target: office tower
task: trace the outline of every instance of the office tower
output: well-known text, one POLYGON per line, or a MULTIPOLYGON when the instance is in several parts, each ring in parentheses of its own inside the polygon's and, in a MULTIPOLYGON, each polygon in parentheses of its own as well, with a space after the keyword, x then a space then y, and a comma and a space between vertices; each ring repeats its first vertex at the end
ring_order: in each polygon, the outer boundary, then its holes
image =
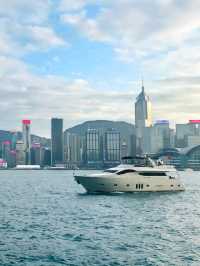
POLYGON ((16 144, 16 165, 25 165, 26 158, 26 154, 24 149, 24 145, 23 141, 17 141, 16 144))
MULTIPOLYGON (((160 149, 166 148, 170 148, 171 147, 170 138, 170 134, 169 121, 167 120, 158 120, 154 125, 154 127, 155 135, 158 136, 158 140, 160 137, 161 141, 160 149)), ((157 142, 156 138, 154 141, 155 142, 157 142)), ((154 142, 153 144, 155 144, 154 142)))
POLYGON ((136 156, 136 136, 133 134, 131 134, 130 137, 130 151, 129 155, 134 156, 136 156))
POLYGON ((176 147, 181 148, 189 147, 200 144, 199 140, 200 138, 200 120, 189 120, 189 122, 185 124, 176 124, 176 147))
POLYGON ((152 109, 151 102, 149 96, 146 95, 143 84, 142 86, 142 90, 141 92, 136 99, 135 106, 135 118, 136 138, 136 143, 137 153, 141 154, 144 153, 144 134, 145 128, 153 126, 152 125, 152 109))
POLYGON ((109 130, 105 132, 104 149, 104 162, 111 163, 119 163, 121 159, 120 156, 121 152, 120 150, 121 142, 120 137, 120 133, 114 130, 109 130))
POLYGON ((16 150, 12 150, 11 149, 8 163, 8 167, 11 168, 15 167, 16 165, 16 150))
POLYGON ((94 129, 89 129, 86 133, 86 158, 87 164, 92 166, 93 165, 100 165, 102 162, 102 153, 101 144, 100 135, 98 131, 94 129))
POLYGON ((31 164, 34 165, 41 165, 41 147, 40 143, 33 143, 31 149, 31 164))
POLYGON ((14 150, 16 149, 16 143, 18 139, 18 132, 14 131, 12 131, 11 134, 12 134, 11 141, 11 149, 14 150))
POLYGON ((128 156, 129 156, 128 147, 127 142, 124 140, 122 140, 121 147, 121 156, 122 158, 128 156))
POLYGON ((175 144, 177 148, 183 148, 187 147, 188 143, 188 135, 190 135, 190 129, 188 124, 176 124, 176 142, 175 144))
POLYGON ((52 118, 51 121, 51 165, 54 166, 63 164, 63 154, 64 150, 63 149, 63 119, 57 118, 52 118))
POLYGON ((168 120, 158 120, 153 126, 144 128, 143 137, 143 153, 145 154, 156 153, 161 150, 173 147, 174 143, 174 137, 173 130, 170 129, 168 120))
POLYGON ((31 160, 30 155, 31 141, 30 130, 31 120, 22 120, 23 130, 22 129, 23 133, 23 139, 25 155, 25 164, 28 165, 30 164, 30 158, 31 160))
POLYGON ((189 128, 189 134, 191 134, 193 136, 200 136, 200 120, 189 120, 188 126, 189 128))
POLYGON ((42 166, 50 166, 51 164, 51 150, 49 148, 43 147, 41 151, 41 156, 42 166))
POLYGON ((83 137, 79 135, 67 132, 65 132, 64 137, 64 158, 65 162, 69 165, 72 164, 79 165, 82 163, 83 159, 83 137))
POLYGON ((10 159, 11 144, 11 142, 9 141, 3 141, 2 144, 2 158, 8 163, 10 159))

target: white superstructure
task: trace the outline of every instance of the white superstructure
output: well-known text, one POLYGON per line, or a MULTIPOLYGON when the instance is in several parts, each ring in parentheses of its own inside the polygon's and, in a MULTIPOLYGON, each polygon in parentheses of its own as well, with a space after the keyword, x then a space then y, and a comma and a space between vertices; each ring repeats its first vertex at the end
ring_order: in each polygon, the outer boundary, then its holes
POLYGON ((75 180, 85 188, 87 192, 91 193, 92 192, 129 192, 156 191, 184 191, 184 186, 181 182, 178 173, 174 167, 162 165, 156 165, 154 161, 149 158, 145 158, 143 165, 138 163, 132 164, 122 164, 114 168, 111 168, 101 173, 92 174, 88 175, 75 175, 75 180))

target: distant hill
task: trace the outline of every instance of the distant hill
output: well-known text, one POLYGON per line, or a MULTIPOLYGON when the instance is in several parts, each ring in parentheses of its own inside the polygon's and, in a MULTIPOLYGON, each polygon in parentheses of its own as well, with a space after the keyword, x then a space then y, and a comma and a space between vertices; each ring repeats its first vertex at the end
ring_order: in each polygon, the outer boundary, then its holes
POLYGON ((135 129, 134 125, 126 122, 120 121, 116 121, 100 120, 97 120, 93 121, 87 121, 81 124, 75 126, 66 130, 65 131, 66 134, 67 132, 76 134, 84 136, 87 130, 90 129, 94 129, 103 131, 103 132, 109 129, 113 129, 119 131, 122 137, 126 139, 130 137, 130 135, 134 134, 135 133, 135 129))
MULTIPOLYGON (((50 139, 49 139, 35 135, 31 135, 31 138, 32 142, 36 142, 40 143, 44 146, 50 146, 50 139)), ((4 130, 0 130, 0 143, 2 143, 4 141, 12 141, 12 139, 13 133, 9 131, 4 130)), ((22 138, 22 133, 20 132, 16 132, 17 138, 17 140, 21 140, 22 138)), ((0 148, 1 150, 1 146, 0 148)))

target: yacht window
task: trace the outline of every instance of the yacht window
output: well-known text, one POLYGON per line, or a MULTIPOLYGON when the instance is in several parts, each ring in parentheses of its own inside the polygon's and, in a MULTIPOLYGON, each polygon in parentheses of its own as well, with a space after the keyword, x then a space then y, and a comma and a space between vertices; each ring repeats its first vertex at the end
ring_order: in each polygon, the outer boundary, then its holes
POLYGON ((127 174, 125 173, 137 172, 135 170, 131 169, 125 169, 127 170, 123 170, 117 173, 118 175, 127 174))
POLYGON ((114 184, 114 186, 117 186, 117 184, 114 184))
POLYGON ((148 185, 147 183, 146 187, 150 187, 149 183, 148 185))
POLYGON ((143 189, 143 186, 145 185, 141 184, 136 184, 136 189, 143 189))
POLYGON ((162 172, 140 172, 139 175, 148 176, 166 176, 166 173, 162 172))
POLYGON ((129 184, 125 185, 128 187, 131 185, 129 184))
POLYGON ((108 170, 110 169, 106 170, 103 172, 110 173, 115 173, 119 170, 108 170))

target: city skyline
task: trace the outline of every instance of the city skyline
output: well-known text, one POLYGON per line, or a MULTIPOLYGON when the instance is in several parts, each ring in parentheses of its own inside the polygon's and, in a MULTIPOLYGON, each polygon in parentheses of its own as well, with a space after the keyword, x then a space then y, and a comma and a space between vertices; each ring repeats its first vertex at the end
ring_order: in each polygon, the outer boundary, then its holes
POLYGON ((200 24, 198 11, 200 6, 200 2, 196 0, 186 1, 157 0, 152 3, 146 0, 140 1, 123 0, 116 1, 72 0, 48 1, 39 0, 32 3, 24 0, 14 0, 0 3, 1 24, 0 31, 0 65, 1 95, 2 103, 0 107, 1 119, 0 128, 10 130, 20 130, 20 120, 28 118, 33 121, 32 132, 39 135, 49 137, 50 127, 49 119, 56 116, 61 117, 65 120, 64 128, 68 128, 79 123, 90 120, 103 119, 134 123, 134 109, 133 102, 141 87, 141 77, 144 76, 144 84, 148 94, 152 98, 154 119, 169 119, 172 124, 186 122, 190 119, 199 119, 199 113, 199 61, 198 57, 199 51, 198 41, 200 24), (155 19, 154 10, 158 11, 155 19), (120 108, 120 112, 116 112, 120 108))

